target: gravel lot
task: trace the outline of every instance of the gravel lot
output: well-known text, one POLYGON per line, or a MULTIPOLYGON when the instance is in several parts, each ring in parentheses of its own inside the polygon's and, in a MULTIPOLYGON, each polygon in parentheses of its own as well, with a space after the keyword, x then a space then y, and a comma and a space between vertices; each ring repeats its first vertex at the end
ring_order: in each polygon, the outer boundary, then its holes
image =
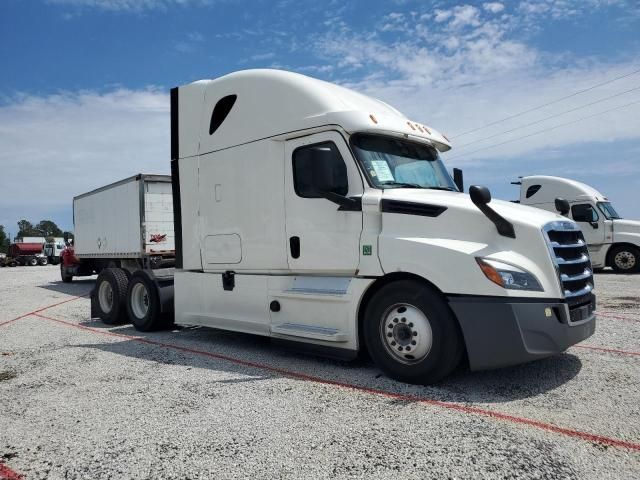
POLYGON ((461 371, 437 387, 416 387, 389 380, 367 361, 347 363, 303 356, 270 344, 266 339, 202 328, 187 328, 144 335, 127 326, 111 328, 90 319, 87 295, 94 283, 92 278, 61 284, 57 267, 0 268, 0 478, 10 478, 13 471, 27 478, 403 478, 640 478, 640 276, 596 275, 600 319, 594 337, 558 357, 503 370, 473 373, 461 371))

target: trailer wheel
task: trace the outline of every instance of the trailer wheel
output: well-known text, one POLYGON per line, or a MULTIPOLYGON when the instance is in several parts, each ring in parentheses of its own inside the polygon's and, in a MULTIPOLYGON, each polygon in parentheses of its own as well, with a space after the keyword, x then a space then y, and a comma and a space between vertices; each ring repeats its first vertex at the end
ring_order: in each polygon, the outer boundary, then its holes
POLYGON ((46 266, 48 263, 48 259, 46 257, 42 257, 38 259, 38 261, 39 265, 44 266, 46 266))
POLYGON ((30 266, 37 266, 38 264, 38 260, 36 257, 32 257, 28 259, 27 264, 30 266))
POLYGON ((161 315, 160 301, 156 285, 145 275, 137 272, 132 275, 127 292, 127 311, 130 319, 133 325, 137 330, 145 332, 158 330, 167 326, 166 319, 161 315))
POLYGON ((444 300, 439 294, 423 284, 410 280, 400 280, 384 286, 372 297, 366 308, 363 328, 366 345, 373 360, 388 376, 404 382, 418 384, 429 384, 437 382, 452 372, 457 366, 462 358, 463 346, 458 326, 453 314, 444 300))
POLYGON ((95 294, 98 317, 105 323, 110 325, 115 324, 125 323, 126 319, 126 311, 125 306, 128 283, 127 278, 123 271, 117 268, 107 268, 101 272, 96 281, 95 294))
POLYGON ((613 270, 618 273, 633 273, 640 272, 640 250, 629 245, 619 245, 613 247, 610 252, 609 256, 613 270))

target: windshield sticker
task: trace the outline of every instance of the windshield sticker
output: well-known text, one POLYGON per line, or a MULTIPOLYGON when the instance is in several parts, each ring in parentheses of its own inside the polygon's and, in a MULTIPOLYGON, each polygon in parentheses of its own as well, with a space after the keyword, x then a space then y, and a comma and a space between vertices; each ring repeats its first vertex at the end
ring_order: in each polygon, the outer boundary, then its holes
POLYGON ((377 175, 379 181, 394 181, 393 175, 389 167, 387 162, 383 160, 372 160, 371 163, 377 175))

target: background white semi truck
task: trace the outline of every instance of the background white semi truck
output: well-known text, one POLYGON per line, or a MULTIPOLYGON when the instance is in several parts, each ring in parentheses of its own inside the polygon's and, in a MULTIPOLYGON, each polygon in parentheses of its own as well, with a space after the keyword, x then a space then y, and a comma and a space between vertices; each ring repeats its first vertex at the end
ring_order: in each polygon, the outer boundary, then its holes
POLYGON ((65 249, 66 245, 63 237, 54 237, 50 239, 52 241, 47 241, 44 246, 44 254, 47 258, 49 264, 56 265, 60 264, 62 251, 65 249))
POLYGON ((95 274, 108 267, 118 267, 128 274, 134 271, 145 268, 151 269, 169 266, 173 266, 175 257, 173 221, 173 206, 170 175, 147 175, 139 174, 73 198, 74 238, 73 245, 62 253, 61 274, 63 281, 70 282, 74 276, 86 276, 95 274))
MULTIPOLYGON (((492 200, 487 188, 474 186, 464 195, 448 174, 438 154, 451 148, 447 138, 432 128, 410 120, 389 105, 341 87, 293 73, 271 70, 250 70, 171 89, 171 162, 176 258, 176 269, 140 269, 127 276, 122 268, 107 268, 99 274, 92 297, 92 312, 108 323, 131 321, 138 330, 149 331, 171 323, 206 326, 261 335, 314 352, 352 358, 365 349, 381 369, 394 378, 415 383, 435 382, 448 374, 464 359, 472 369, 496 368, 554 355, 593 334, 595 327, 593 276, 583 236, 575 222, 548 211, 492 200)), ((103 215, 123 215, 120 204, 109 206, 103 215)), ((76 210, 76 241, 81 242, 79 224, 85 220, 76 210)))
POLYGON ((609 266, 619 273, 631 273, 640 272, 640 221, 634 220, 622 219, 606 196, 591 186, 570 179, 550 176, 525 176, 513 184, 520 184, 520 196, 519 203, 551 211, 556 211, 555 199, 560 197, 568 201, 570 207, 566 215, 580 225, 587 243, 593 268, 602 268, 609 266))

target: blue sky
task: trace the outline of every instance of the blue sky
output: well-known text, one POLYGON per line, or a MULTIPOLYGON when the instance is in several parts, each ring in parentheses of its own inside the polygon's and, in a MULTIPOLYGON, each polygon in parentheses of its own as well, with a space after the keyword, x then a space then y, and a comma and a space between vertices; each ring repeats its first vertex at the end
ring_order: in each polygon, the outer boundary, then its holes
POLYGON ((524 174, 557 174, 585 181, 606 193, 624 216, 640 218, 637 197, 640 186, 640 103, 640 73, 627 75, 640 69, 640 4, 635 0, 554 0, 494 2, 420 1, 338 1, 132 0, 2 0, 0 8, 0 223, 15 234, 17 219, 26 218, 35 222, 49 217, 65 228, 71 228, 71 197, 139 171, 169 173, 168 88, 198 79, 216 77, 236 70, 259 67, 284 68, 342 84, 387 101, 414 119, 447 133, 455 148, 443 156, 449 167, 464 167, 467 184, 487 184, 496 198, 515 199, 518 192, 509 182, 524 174), (587 91, 528 113, 464 135, 463 133, 583 90, 587 91))

